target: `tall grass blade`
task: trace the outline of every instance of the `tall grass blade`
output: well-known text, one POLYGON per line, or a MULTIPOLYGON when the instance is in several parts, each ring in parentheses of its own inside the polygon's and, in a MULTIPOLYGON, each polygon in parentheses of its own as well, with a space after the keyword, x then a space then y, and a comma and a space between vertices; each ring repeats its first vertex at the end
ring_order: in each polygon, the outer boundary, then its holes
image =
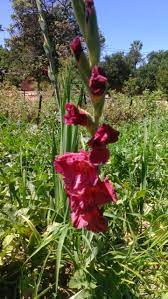
POLYGON ((61 235, 59 239, 57 250, 56 265, 56 271, 55 286, 55 290, 57 296, 58 287, 59 277, 60 266, 61 262, 62 250, 65 238, 66 238, 68 230, 68 228, 69 227, 65 226, 62 231, 61 235))

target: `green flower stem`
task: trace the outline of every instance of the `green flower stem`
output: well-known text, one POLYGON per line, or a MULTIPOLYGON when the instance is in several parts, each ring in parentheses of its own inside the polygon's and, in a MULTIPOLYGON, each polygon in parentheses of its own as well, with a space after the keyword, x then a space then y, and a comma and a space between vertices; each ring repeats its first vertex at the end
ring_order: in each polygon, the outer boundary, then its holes
POLYGON ((86 42, 88 47, 89 57, 90 66, 93 67, 96 65, 98 65, 100 61, 100 43, 99 32, 97 22, 97 17, 96 12, 94 7, 92 13, 86 22, 85 26, 86 38, 85 36, 86 42))
POLYGON ((81 31, 85 39, 86 36, 85 31, 85 4, 83 0, 72 0, 72 3, 75 14, 77 20, 81 31))
POLYGON ((54 90, 58 106, 60 107, 60 101, 59 90, 57 82, 57 69, 55 61, 55 50, 53 46, 52 45, 51 39, 50 39, 48 30, 46 22, 41 0, 36 0, 36 4, 38 9, 39 17, 39 22, 42 32, 44 39, 44 49, 49 62, 49 77, 52 83, 54 90))

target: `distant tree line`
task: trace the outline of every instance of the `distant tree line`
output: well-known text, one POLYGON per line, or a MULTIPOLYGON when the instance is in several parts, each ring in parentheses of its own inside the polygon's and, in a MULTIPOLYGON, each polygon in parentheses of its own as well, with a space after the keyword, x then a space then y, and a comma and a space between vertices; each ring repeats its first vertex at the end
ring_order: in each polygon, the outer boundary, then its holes
POLYGON ((153 51, 147 55, 145 61, 141 52, 143 45, 140 41, 134 41, 131 45, 128 53, 124 55, 124 52, 118 52, 111 55, 106 55, 103 60, 102 64, 109 79, 109 88, 114 89, 118 91, 127 91, 131 95, 138 94, 142 93, 145 89, 152 91, 159 89, 168 94, 168 51, 153 51))
MULTIPOLYGON (((13 10, 12 23, 9 29, 10 37, 6 42, 5 47, 0 46, 0 82, 4 81, 5 73, 12 84, 19 86, 22 80, 29 76, 33 78, 37 81, 39 87, 42 80, 47 80, 48 76, 47 72, 48 68, 48 62, 43 47, 43 38, 38 20, 38 13, 35 0, 11 0, 13 10)), ((102 61, 102 65, 109 79, 109 88, 119 91, 125 91, 131 95, 142 93, 146 89, 153 91, 157 89, 161 89, 168 94, 168 51, 154 51, 148 54, 144 61, 142 51, 143 45, 141 41, 137 40, 132 43, 127 54, 123 52, 117 52, 113 54, 105 56, 102 61)), ((70 49, 69 45, 73 38, 80 33, 73 11, 70 0, 43 0, 43 8, 49 30, 50 37, 52 41, 55 53, 55 59, 57 63, 58 72, 61 66, 61 62, 66 60, 70 55, 70 49)), ((105 41, 103 35, 100 33, 101 42, 103 47, 105 41)), ((1 24, 0 30, 3 30, 1 24)))

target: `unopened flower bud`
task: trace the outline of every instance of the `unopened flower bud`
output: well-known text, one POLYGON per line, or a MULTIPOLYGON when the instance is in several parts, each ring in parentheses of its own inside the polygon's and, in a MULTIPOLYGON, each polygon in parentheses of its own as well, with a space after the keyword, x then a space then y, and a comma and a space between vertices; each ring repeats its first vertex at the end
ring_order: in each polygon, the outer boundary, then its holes
POLYGON ((98 96, 102 96, 104 94, 107 87, 107 82, 108 80, 103 71, 100 67, 95 66, 92 70, 92 73, 90 78, 89 83, 90 90, 92 95, 98 96))
POLYGON ((94 4, 93 0, 87 0, 85 1, 86 9, 85 7, 86 11, 86 22, 88 22, 89 18, 93 12, 94 8, 94 4))
POLYGON ((88 87, 88 77, 90 77, 91 72, 89 63, 88 59, 85 54, 82 46, 80 37, 76 36, 72 42, 71 42, 70 46, 73 53, 76 59, 78 68, 82 77, 83 80, 86 85, 87 89, 88 87))
POLYGON ((81 42, 80 37, 79 38, 78 36, 74 38, 70 45, 72 51, 77 61, 79 61, 80 57, 83 52, 83 50, 81 42))

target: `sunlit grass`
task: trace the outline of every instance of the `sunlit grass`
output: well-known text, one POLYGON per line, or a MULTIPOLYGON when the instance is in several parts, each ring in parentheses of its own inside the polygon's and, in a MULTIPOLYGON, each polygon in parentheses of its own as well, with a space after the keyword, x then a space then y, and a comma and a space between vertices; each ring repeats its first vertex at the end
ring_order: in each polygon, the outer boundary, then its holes
POLYGON ((167 138, 166 134, 167 122, 165 115, 159 113, 158 116, 147 118, 144 122, 118 125, 120 132, 120 139, 117 143, 110 146, 111 152, 111 158, 107 166, 102 169, 104 175, 108 175, 114 183, 119 197, 117 204, 106 208, 105 213, 109 223, 109 231, 106 235, 100 234, 96 235, 83 231, 79 232, 72 228, 69 219, 65 198, 60 199, 62 186, 58 182, 59 178, 53 172, 52 161, 59 143, 59 123, 56 124, 52 117, 45 120, 39 127, 23 122, 12 121, 3 117, 1 118, 0 143, 1 156, 0 161, 0 223, 1 247, 0 260, 3 283, 17 279, 23 294, 29 289, 35 298, 53 298, 58 285, 57 298, 69 298, 74 294, 79 292, 78 298, 160 298, 167 291, 167 262, 168 222, 167 213, 168 209, 166 184, 167 166, 166 143, 167 138), (12 264, 16 265, 14 277, 12 264), (4 266, 8 272, 4 273, 4 266))

